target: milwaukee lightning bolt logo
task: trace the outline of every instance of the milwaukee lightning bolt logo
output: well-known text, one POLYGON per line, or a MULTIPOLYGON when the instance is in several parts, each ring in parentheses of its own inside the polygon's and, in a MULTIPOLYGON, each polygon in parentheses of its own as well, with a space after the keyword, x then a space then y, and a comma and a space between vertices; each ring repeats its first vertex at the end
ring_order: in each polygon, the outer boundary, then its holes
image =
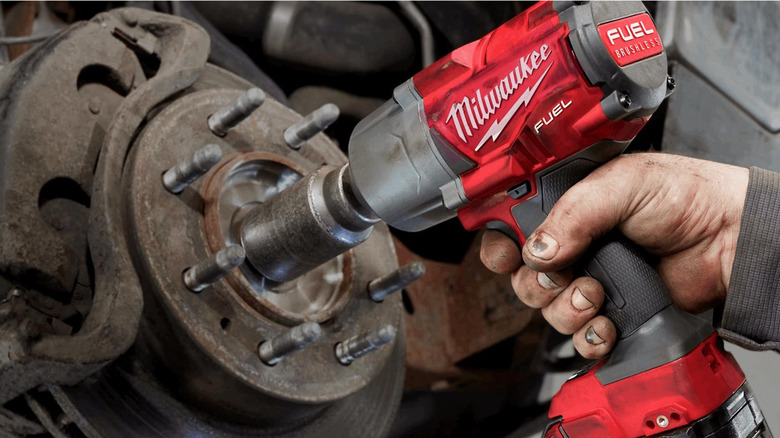
MULTIPOLYGON (((471 137, 486 124, 491 121, 491 117, 499 110, 503 103, 509 101, 510 97, 538 70, 542 67, 551 54, 549 46, 545 44, 520 59, 514 69, 501 79, 495 87, 484 94, 481 89, 477 89, 475 96, 466 96, 460 101, 453 104, 451 108, 445 123, 453 122, 458 135, 464 143, 468 143, 467 137, 471 137)), ((508 124, 512 118, 522 106, 527 107, 552 65, 552 60, 547 67, 533 85, 527 87, 500 120, 493 121, 474 150, 479 151, 490 137, 494 142, 508 124)))

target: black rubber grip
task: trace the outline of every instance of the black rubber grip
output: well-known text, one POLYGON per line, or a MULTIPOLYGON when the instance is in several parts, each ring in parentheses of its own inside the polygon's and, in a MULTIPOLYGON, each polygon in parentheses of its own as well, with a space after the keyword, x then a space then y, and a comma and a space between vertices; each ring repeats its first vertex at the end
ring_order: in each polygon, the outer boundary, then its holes
MULTIPOLYGON (((586 273, 599 281, 604 287, 607 298, 601 312, 613 321, 618 331, 618 340, 627 337, 646 321, 672 303, 669 292, 658 274, 648 262, 645 253, 629 240, 616 231, 593 243, 581 264, 586 273)), ((582 179, 601 164, 598 159, 581 159, 573 159, 540 177, 541 206, 545 217, 554 204, 571 186, 582 179)))
POLYGON ((658 274, 647 262, 643 251, 619 233, 612 233, 592 245, 588 255, 583 259, 586 274, 598 280, 604 288, 607 298, 601 310, 616 326, 619 339, 627 337, 651 317, 672 304, 669 292, 658 274))

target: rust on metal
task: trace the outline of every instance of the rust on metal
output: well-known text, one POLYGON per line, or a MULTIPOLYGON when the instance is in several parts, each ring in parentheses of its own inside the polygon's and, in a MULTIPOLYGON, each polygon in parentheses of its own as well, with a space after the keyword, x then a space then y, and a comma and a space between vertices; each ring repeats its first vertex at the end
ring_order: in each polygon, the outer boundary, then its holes
MULTIPOLYGON (((249 186, 231 185, 247 176, 234 171, 262 156, 264 165, 279 170, 293 168, 309 174, 338 149, 328 138, 322 138, 315 157, 288 148, 281 137, 281 128, 297 115, 271 98, 225 137, 215 137, 203 122, 213 111, 239 96, 241 89, 207 88, 193 90, 162 109, 146 126, 127 159, 132 173, 127 179, 128 213, 126 219, 138 262, 138 273, 145 281, 145 321, 168 321, 164 327, 144 334, 144 339, 155 338, 153 356, 166 368, 181 376, 176 389, 208 412, 239 417, 249 422, 280 421, 281 400, 294 415, 311 415, 312 405, 332 403, 358 392, 383 372, 386 363, 402 361, 401 349, 386 348, 364 359, 359 368, 346 369, 332 356, 335 342, 379 324, 397 324, 401 318, 400 296, 379 306, 362 293, 371 278, 397 267, 387 228, 379 229, 352 256, 360 261, 359 278, 345 276, 339 279, 347 303, 323 321, 321 339, 270 368, 257 357, 257 346, 299 324, 280 317, 265 301, 283 300, 294 292, 278 292, 251 282, 245 264, 199 294, 192 294, 178 281, 171 281, 190 265, 225 245, 234 244, 236 220, 246 199, 261 203, 265 197, 254 197, 259 193, 272 196, 283 186, 276 183, 261 188, 263 168, 249 167, 249 186), (160 184, 151 184, 175 158, 192 153, 209 138, 221 147, 226 159, 174 197, 160 184), (230 397, 214 397, 213 384, 230 385, 230 397), (229 202, 218 204, 224 192, 229 202), (252 398, 252 405, 240 402, 252 398)), ((301 312, 296 318, 321 319, 322 314, 301 312)))
POLYGON ((156 45, 156 55, 170 61, 147 76, 136 54, 112 35, 111 29, 125 26, 115 12, 97 15, 93 20, 65 30, 32 48, 26 55, 3 69, 4 81, 0 86, 3 126, 26 129, 2 129, 0 144, 7 170, 0 177, 4 195, 0 205, 0 272, 18 286, 41 293, 58 302, 72 304, 84 320, 70 331, 60 318, 68 318, 70 310, 45 299, 39 302, 43 310, 18 313, 20 321, 10 321, 3 328, 21 335, 4 337, 2 349, 13 353, 0 358, 0 403, 43 383, 75 383, 106 365, 128 349, 135 339, 143 305, 142 291, 127 248, 122 216, 121 177, 130 142, 148 111, 197 80, 208 56, 209 38, 203 30, 179 18, 138 10, 139 20, 155 22, 156 30, 172 36, 156 45), (102 102, 99 115, 88 109, 92 98, 102 102), (37 318, 36 313, 61 313, 58 317, 37 318), (48 330, 36 328, 36 320, 51 326, 48 330), (44 96, 47 104, 42 106, 34 97, 44 96), (129 96, 130 84, 137 84, 137 89, 129 96))
POLYGON ((395 240, 400 265, 422 260, 426 267, 426 275, 406 288, 404 292, 407 296, 407 312, 405 316, 407 340, 407 388, 430 389, 432 385, 442 385, 449 380, 454 382, 468 377, 472 379, 501 379, 500 373, 492 370, 477 377, 475 370, 464 370, 456 364, 461 361, 523 331, 528 325, 536 311, 523 305, 513 292, 508 276, 495 274, 485 268, 479 257, 481 237, 477 236, 460 264, 444 263, 422 258, 409 250, 399 240, 395 240))
MULTIPOLYGON (((388 227, 378 225, 369 239, 335 264, 341 271, 331 278, 338 292, 316 312, 302 316, 322 320, 322 338, 270 368, 257 354, 258 346, 295 325, 253 300, 293 295, 288 290, 252 287, 252 297, 241 297, 237 290, 248 285, 218 281, 194 295, 181 282, 183 270, 211 254, 210 245, 226 245, 214 236, 225 220, 206 218, 205 204, 219 200, 220 184, 211 195, 202 192, 204 179, 196 180, 174 197, 159 184, 164 169, 209 141, 216 141, 226 154, 245 158, 255 152, 280 166, 306 175, 325 164, 340 165, 347 161, 336 144, 322 134, 311 140, 312 148, 295 152, 284 143, 283 130, 301 116, 272 98, 224 137, 215 138, 204 120, 252 84, 207 62, 210 44, 207 32, 183 18, 136 9, 118 9, 69 28, 33 47, 23 58, 3 68, 0 105, 0 150, 7 168, 0 177, 0 331, 9 334, 0 340, 0 403, 47 388, 63 412, 39 417, 50 433, 66 424, 90 436, 185 436, 204 433, 215 436, 340 436, 359 437, 387 433, 402 395, 405 338, 402 331, 385 347, 362 359, 359 366, 343 367, 333 353, 335 344, 381 324, 403 327, 400 295, 377 304, 364 294, 369 281, 398 267, 388 227), (84 320, 72 324, 72 316, 80 314, 84 320)), ((244 271, 234 270, 231 277, 246 277, 244 271)))

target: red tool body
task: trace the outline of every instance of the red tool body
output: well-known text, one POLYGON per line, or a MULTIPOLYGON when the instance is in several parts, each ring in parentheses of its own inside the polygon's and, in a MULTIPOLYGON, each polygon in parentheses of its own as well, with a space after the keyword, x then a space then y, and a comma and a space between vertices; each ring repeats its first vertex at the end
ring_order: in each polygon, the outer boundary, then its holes
MULTIPOLYGON (((374 224, 380 220, 403 231, 421 231, 457 216, 466 228, 493 227, 506 233, 520 243, 544 221, 554 204, 568 189, 603 164, 621 154, 674 88, 660 36, 645 6, 635 1, 613 2, 543 2, 532 7, 479 40, 455 50, 394 89, 390 99, 358 123, 349 139, 349 164, 312 173, 249 214, 242 222, 241 239, 251 265, 268 280, 279 283, 291 280, 368 239, 374 224)), ((750 438, 770 435, 739 368, 722 347, 709 322, 675 308, 668 290, 640 248, 615 231, 595 241, 575 268, 599 281, 606 292, 601 312, 615 324, 618 340, 609 358, 565 384, 552 403, 550 435, 566 438, 631 437, 659 434, 667 436, 750 438)))
MULTIPOLYGON (((426 228, 456 215, 468 230, 486 226, 503 230, 522 244, 526 235, 539 226, 563 192, 599 166, 621 153, 674 88, 660 36, 647 10, 638 2, 540 2, 479 40, 459 48, 397 87, 391 100, 358 124, 351 138, 349 184, 359 201, 392 226, 411 232, 426 228)), ((610 357, 573 377, 553 399, 545 438, 584 438, 656 436, 681 437, 772 437, 741 371, 708 322, 675 308, 662 280, 637 246, 615 232, 595 242, 577 267, 604 285, 606 299, 601 312, 615 323, 619 339, 610 357)))
POLYGON ((555 423, 546 433, 545 438, 584 437, 634 437, 651 436, 664 431, 681 429, 718 411, 745 383, 745 377, 732 355, 723 350, 717 335, 713 334, 706 341, 682 358, 609 385, 603 385, 595 375, 599 365, 566 383, 562 389, 554 398, 549 412, 551 418, 560 418, 562 424, 555 423), (659 427, 659 417, 666 426, 659 427))
MULTIPOLYGON (((423 97, 429 127, 477 164, 473 170, 460 175, 465 194, 472 201, 457 212, 466 229, 475 230, 491 221, 501 221, 513 227, 522 243, 524 233, 517 226, 511 215, 511 207, 535 196, 537 192, 535 174, 604 139, 631 141, 648 119, 610 120, 600 105, 605 93, 596 85, 589 83, 570 45, 568 23, 562 23, 551 2, 542 2, 477 41, 457 49, 413 77, 414 86, 423 97), (530 185, 525 195, 516 200, 506 192, 525 181, 530 185)), ((635 53, 635 61, 660 53, 662 45, 649 14, 643 13, 641 22, 646 26, 643 47, 654 45, 635 53)))

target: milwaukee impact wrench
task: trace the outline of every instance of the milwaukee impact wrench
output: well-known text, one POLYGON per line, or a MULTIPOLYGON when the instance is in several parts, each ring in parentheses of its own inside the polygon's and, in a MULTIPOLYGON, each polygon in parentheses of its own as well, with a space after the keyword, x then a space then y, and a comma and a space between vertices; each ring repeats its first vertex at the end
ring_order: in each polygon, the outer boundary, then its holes
MULTIPOLYGON (((555 202, 569 188, 599 166, 621 153, 675 86, 668 74, 666 54, 652 18, 640 2, 545 2, 535 5, 481 39, 453 51, 396 88, 391 99, 358 124, 349 141, 349 165, 320 168, 246 216, 240 233, 250 264, 267 279, 269 285, 289 281, 365 240, 376 222, 381 219, 400 230, 424 230, 457 215, 465 228, 496 227, 513 236, 519 244, 542 222, 555 202)), ((615 233, 595 243, 582 265, 584 272, 601 282, 607 295, 602 311, 617 327, 618 341, 609 358, 573 376, 553 399, 549 414, 551 422, 543 437, 583 438, 662 436, 675 437, 772 437, 742 372, 708 322, 675 308, 663 281, 631 242, 615 233)))

